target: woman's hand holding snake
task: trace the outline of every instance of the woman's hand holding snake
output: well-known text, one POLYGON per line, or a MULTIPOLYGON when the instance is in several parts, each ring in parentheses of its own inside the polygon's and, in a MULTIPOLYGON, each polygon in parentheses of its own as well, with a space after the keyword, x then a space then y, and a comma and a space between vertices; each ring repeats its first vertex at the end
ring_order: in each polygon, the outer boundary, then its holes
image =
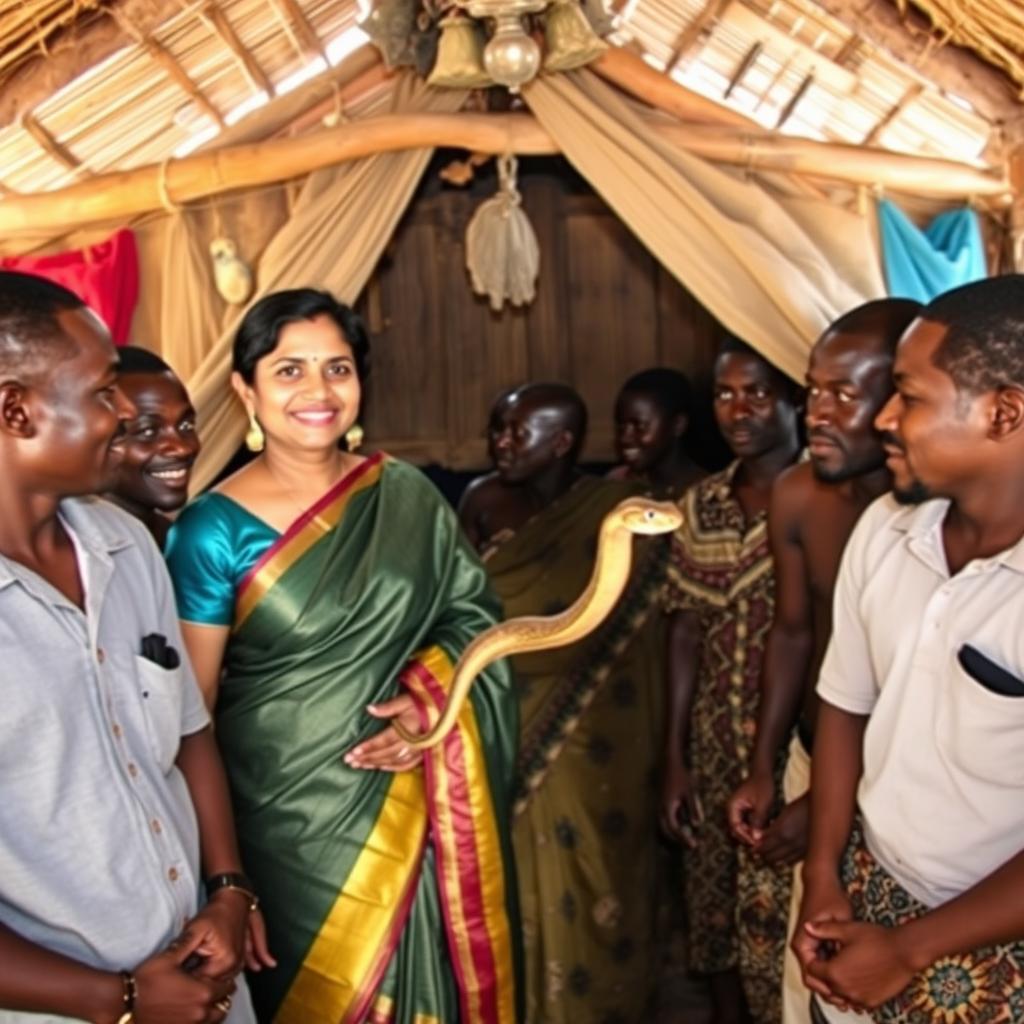
MULTIPOLYGON (((416 767, 422 762, 424 752, 412 748, 398 733, 394 726, 390 725, 373 737, 362 742, 344 755, 345 762, 351 767, 361 769, 372 769, 395 772, 409 770, 416 767)), ((405 729, 414 734, 420 732, 420 720, 411 696, 404 694, 387 701, 367 707, 367 712, 375 718, 399 721, 405 729)))

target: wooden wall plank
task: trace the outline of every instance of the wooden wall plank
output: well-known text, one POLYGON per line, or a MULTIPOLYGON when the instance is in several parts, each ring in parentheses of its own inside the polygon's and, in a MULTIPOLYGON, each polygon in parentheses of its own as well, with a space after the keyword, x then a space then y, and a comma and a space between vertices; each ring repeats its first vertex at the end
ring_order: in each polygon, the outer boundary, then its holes
POLYGON ((619 386, 631 373, 658 364, 687 371, 704 397, 701 435, 708 435, 708 391, 715 352, 722 330, 712 316, 655 260, 615 215, 558 160, 521 161, 519 185, 542 251, 537 298, 529 308, 491 311, 486 300, 473 294, 465 267, 464 229, 481 201, 494 193, 494 176, 485 169, 466 191, 442 188, 430 170, 360 303, 381 326, 373 341, 373 375, 366 422, 370 442, 399 456, 458 469, 482 469, 486 464, 484 433, 489 407, 499 392, 530 380, 563 380, 580 389, 591 411, 591 430, 585 457, 600 463, 612 459, 612 407, 619 386))

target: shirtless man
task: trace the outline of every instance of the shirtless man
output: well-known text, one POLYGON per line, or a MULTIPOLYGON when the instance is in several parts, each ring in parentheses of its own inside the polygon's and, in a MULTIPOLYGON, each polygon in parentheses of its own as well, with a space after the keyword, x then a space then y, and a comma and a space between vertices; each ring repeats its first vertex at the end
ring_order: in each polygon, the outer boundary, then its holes
POLYGON ((463 495, 458 511, 460 523, 474 547, 483 553, 501 534, 518 529, 570 486, 577 474, 575 466, 586 422, 573 402, 567 402, 561 385, 532 384, 500 394, 492 407, 487 432, 489 457, 496 470, 473 481, 463 495), (537 474, 537 459, 547 459, 551 450, 557 456, 537 474), (512 458, 512 448, 521 451, 522 458, 512 458))
MULTIPOLYGON (((818 701, 813 688, 831 631, 832 595, 845 542, 865 507, 891 486, 882 440, 872 423, 892 392, 892 359, 898 339, 920 310, 918 303, 897 298, 871 301, 844 315, 827 329, 812 350, 808 372, 807 424, 810 459, 784 472, 774 485, 768 521, 777 582, 776 611, 765 654, 756 742, 749 776, 728 803, 730 826, 736 838, 755 850, 768 864, 795 864, 803 858, 807 842, 809 761, 818 701), (774 769, 795 722, 798 732, 791 745, 784 784, 786 806, 769 822, 775 794, 774 769)), ((783 1019, 788 1023, 807 1019, 809 998, 791 953, 787 953, 783 1019)), ((799 872, 795 877, 792 908, 800 907, 799 872)))

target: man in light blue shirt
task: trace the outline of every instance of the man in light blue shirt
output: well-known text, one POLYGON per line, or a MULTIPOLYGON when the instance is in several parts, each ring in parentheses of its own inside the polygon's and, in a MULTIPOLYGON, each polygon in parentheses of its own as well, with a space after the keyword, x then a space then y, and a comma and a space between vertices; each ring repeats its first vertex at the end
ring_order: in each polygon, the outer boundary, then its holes
POLYGON ((112 441, 134 408, 116 389, 117 354, 99 320, 71 293, 40 278, 0 271, 0 514, 0 664, 3 710, 0 720, 0 1023, 82 1020, 103 1024, 180 1024, 184 1021, 245 1024, 254 1020, 240 972, 249 927, 256 938, 257 960, 265 953, 255 898, 241 870, 224 777, 206 712, 183 651, 171 588, 158 551, 143 526, 112 506, 83 496, 100 490, 110 467, 112 441), (198 909, 203 878, 210 898, 198 909))

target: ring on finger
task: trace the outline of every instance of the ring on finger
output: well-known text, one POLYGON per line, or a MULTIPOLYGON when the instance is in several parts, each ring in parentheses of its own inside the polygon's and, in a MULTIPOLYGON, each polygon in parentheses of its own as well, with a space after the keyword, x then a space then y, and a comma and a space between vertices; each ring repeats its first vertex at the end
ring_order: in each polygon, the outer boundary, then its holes
POLYGON ((216 1008, 225 1013, 229 1012, 232 1000, 228 995, 215 1004, 216 1008))

